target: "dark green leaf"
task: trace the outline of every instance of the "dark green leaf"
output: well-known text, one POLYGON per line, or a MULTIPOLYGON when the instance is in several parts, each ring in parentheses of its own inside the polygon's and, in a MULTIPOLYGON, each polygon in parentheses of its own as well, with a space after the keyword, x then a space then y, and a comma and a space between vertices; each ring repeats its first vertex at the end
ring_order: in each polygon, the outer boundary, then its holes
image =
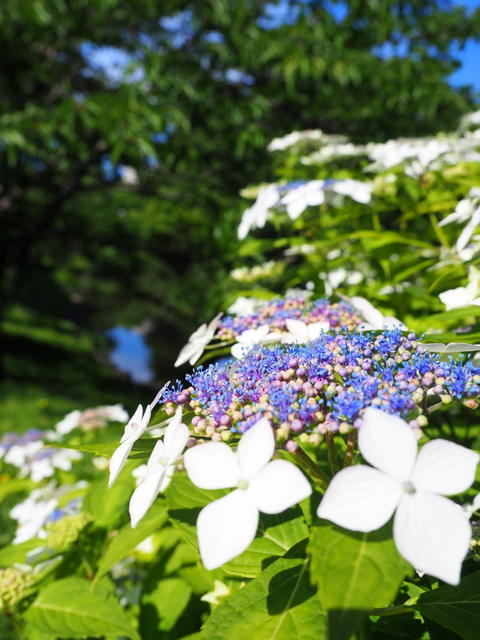
POLYGON ((167 520, 166 508, 162 500, 157 500, 144 517, 134 529, 130 524, 124 526, 111 541, 100 561, 95 580, 96 581, 106 573, 118 562, 130 554, 135 547, 147 537, 153 533, 161 529, 167 520))
POLYGON ((422 615, 453 631, 467 640, 480 640, 480 570, 462 578, 459 586, 444 586, 421 595, 414 606, 422 615))
POLYGON ((311 560, 311 571, 313 583, 317 585, 319 596, 328 615, 329 640, 348 640, 370 608, 388 606, 392 601, 408 569, 408 565, 399 555, 392 540, 391 529, 389 525, 370 533, 360 533, 348 531, 322 520, 319 525, 313 528, 308 549, 311 560))
POLYGON ((93 588, 92 584, 86 580, 71 577, 51 583, 42 590, 25 615, 26 622, 41 633, 50 634, 50 638, 83 638, 115 635, 129 638, 133 640, 140 640, 138 635, 131 626, 128 618, 119 603, 100 587, 93 588))
POLYGON ((214 609, 203 630, 204 640, 231 640, 235 638, 250 638, 257 640, 292 640, 298 638, 305 640, 326 640, 326 617, 320 600, 310 582, 305 554, 305 544, 301 543, 283 557, 276 560, 258 576, 225 600, 214 609))
POLYGON ((111 488, 108 489, 107 478, 102 478, 92 483, 84 497, 83 507, 86 512, 93 516, 95 524, 102 527, 115 528, 120 520, 126 516, 128 512, 128 503, 133 492, 134 488, 134 481, 131 475, 131 464, 127 464, 114 483, 111 488))

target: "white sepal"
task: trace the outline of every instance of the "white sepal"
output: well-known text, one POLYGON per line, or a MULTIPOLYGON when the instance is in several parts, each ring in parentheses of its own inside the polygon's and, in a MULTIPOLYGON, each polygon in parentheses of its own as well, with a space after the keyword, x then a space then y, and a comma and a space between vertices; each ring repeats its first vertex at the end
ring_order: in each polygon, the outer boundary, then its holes
POLYGON ((352 530, 366 532, 372 531, 384 525, 391 517, 400 500, 402 493, 402 486, 400 482, 378 470, 362 465, 356 465, 344 469, 335 475, 330 483, 317 511, 317 516, 330 520, 340 526, 352 530))
POLYGON ((286 319, 286 326, 289 332, 284 338, 282 342, 291 343, 305 344, 318 338, 322 332, 330 330, 330 326, 328 322, 320 322, 308 324, 296 319, 286 319))
POLYGON ((231 449, 225 443, 213 442, 198 445, 186 451, 184 458, 185 467, 189 477, 193 484, 203 489, 215 489, 236 487, 240 479, 240 469, 235 455, 231 449))
POLYGON ((291 507, 311 495, 312 491, 310 484, 298 468, 293 464, 284 460, 274 460, 256 474, 248 487, 248 491, 259 511, 269 514, 277 514, 291 507))
POLYGON ((263 468, 269 461, 274 453, 275 443, 273 430, 269 422, 266 418, 262 418, 246 432, 243 435, 238 445, 237 454, 242 479, 249 480, 263 468))
POLYGON ((455 342, 446 344, 442 343, 422 343, 424 348, 429 352, 438 353, 454 353, 471 352, 480 351, 480 344, 458 343, 455 342))
POLYGON ((359 431, 358 444, 363 457, 372 465, 397 479, 405 481, 410 477, 417 450, 417 442, 412 429, 402 419, 371 407, 365 410, 363 417, 363 423, 359 431))
POLYGON ((109 468, 110 473, 109 476, 108 487, 110 488, 118 476, 126 461, 130 453, 134 443, 130 440, 125 440, 127 441, 122 442, 112 455, 110 459, 109 468))
POLYGON ((166 429, 163 441, 165 445, 165 453, 167 458, 170 463, 174 462, 181 454, 185 448, 190 434, 187 426, 181 422, 182 414, 182 409, 180 405, 170 421, 166 429))
POLYGON ((121 443, 135 435, 138 431, 143 420, 143 408, 140 403, 132 416, 129 420, 124 429, 124 432, 122 436, 120 441, 121 443))
POLYGON ((396 546, 403 557, 413 565, 415 569, 436 577, 454 586, 459 583, 462 562, 468 552, 471 535, 471 528, 462 508, 442 496, 419 491, 411 495, 404 495, 396 512, 394 520, 394 537, 396 546))
POLYGON ((163 441, 158 441, 155 446, 148 462, 144 478, 134 492, 131 497, 129 505, 129 510, 132 528, 136 526, 146 513, 156 498, 160 490, 168 467, 163 462, 166 456, 165 447, 163 441))
POLYGON ((477 453, 460 445, 441 439, 435 439, 425 444, 418 454, 411 477, 411 481, 417 489, 444 495, 453 495, 467 490, 475 480, 475 471, 480 457, 477 453))
POLYGON ((204 566, 208 569, 215 569, 243 552, 254 539, 258 524, 258 511, 251 499, 245 491, 238 489, 225 496, 212 502, 201 510, 197 519, 197 527, 200 552, 204 566))

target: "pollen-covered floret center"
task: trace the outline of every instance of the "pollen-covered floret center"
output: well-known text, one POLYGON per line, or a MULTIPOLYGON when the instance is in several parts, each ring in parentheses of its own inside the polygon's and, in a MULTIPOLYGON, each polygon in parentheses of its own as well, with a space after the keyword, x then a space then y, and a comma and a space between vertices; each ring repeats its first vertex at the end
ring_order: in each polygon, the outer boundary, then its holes
POLYGON ((403 489, 405 493, 411 495, 415 494, 417 490, 416 489, 414 485, 411 481, 407 481, 403 483, 403 489))
POLYGON ((239 489, 243 490, 247 490, 249 485, 249 481, 244 478, 240 478, 240 479, 237 486, 238 486, 239 489))

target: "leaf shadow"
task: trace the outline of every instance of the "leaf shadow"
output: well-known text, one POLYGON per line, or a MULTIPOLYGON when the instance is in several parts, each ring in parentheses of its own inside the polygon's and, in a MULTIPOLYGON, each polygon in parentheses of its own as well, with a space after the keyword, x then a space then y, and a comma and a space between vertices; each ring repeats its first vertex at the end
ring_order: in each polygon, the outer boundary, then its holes
MULTIPOLYGON (((295 607, 303 603, 315 594, 315 588, 311 585, 305 561, 290 568, 279 572, 273 576, 268 585, 267 602, 267 609, 270 615, 277 615, 295 607)), ((284 558, 305 560, 307 538, 294 545, 283 557, 284 558)))
MULTIPOLYGON (((381 542, 392 538, 392 519, 380 528, 374 531, 368 532, 368 538, 369 542, 381 542)), ((345 536, 358 540, 362 540, 365 536, 365 533, 346 529, 327 520, 319 519, 317 523, 314 525, 319 527, 326 526, 330 527, 335 531, 341 532, 345 536)))
POLYGON ((201 510, 201 506, 196 508, 191 508, 169 509, 168 512, 169 516, 173 519, 188 525, 195 526, 198 515, 201 510))

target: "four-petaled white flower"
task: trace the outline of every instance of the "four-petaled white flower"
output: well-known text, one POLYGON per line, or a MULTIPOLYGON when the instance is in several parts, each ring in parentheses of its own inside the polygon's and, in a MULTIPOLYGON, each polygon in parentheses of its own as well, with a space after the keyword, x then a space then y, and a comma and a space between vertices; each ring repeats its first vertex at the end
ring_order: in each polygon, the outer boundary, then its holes
POLYGON ((352 305, 363 317, 366 322, 361 325, 360 328, 377 330, 399 328, 403 330, 408 329, 401 321, 394 317, 390 316, 385 316, 368 301, 364 298, 359 296, 355 296, 351 298, 341 295, 340 297, 352 305))
POLYGON ((108 487, 111 487, 113 483, 118 476, 128 457, 136 440, 144 433, 150 421, 152 411, 165 390, 170 383, 168 381, 157 394, 152 402, 145 409, 144 413, 142 405, 138 405, 136 410, 125 427, 123 436, 121 438, 119 447, 114 451, 110 459, 109 467, 110 471, 108 487))
POLYGON ((189 435, 189 428, 181 422, 182 418, 182 408, 178 407, 176 412, 169 422, 165 432, 163 440, 158 440, 149 458, 143 478, 131 497, 129 507, 132 527, 136 526, 146 513, 159 493, 164 492, 171 480, 177 460, 185 448, 189 435))
POLYGON ((446 307, 446 311, 466 306, 473 305, 480 306, 480 271, 470 265, 469 270, 468 282, 466 287, 460 287, 443 292, 438 295, 440 299, 446 307))
POLYGON ((363 456, 374 468, 364 465, 358 465, 344 469, 333 478, 318 509, 318 515, 348 529, 365 532, 373 531, 385 524, 395 512, 393 531, 394 540, 400 554, 419 571, 430 574, 451 584, 458 584, 462 562, 468 551, 471 537, 471 528, 461 507, 444 497, 465 491, 473 483, 479 456, 475 452, 443 439, 433 440, 424 445, 417 456, 417 443, 413 431, 402 419, 369 407, 364 414, 363 424, 359 432, 359 448, 363 456))
POLYGON ((325 182, 322 180, 313 180, 292 189, 282 198, 281 203, 286 206, 287 213, 292 220, 298 218, 308 206, 316 206, 325 203, 325 193, 324 188, 325 182))
POLYGON ((307 324, 299 320, 293 319, 287 319, 286 324, 288 331, 283 338, 283 342, 289 344, 291 343, 304 344, 318 338, 322 332, 329 331, 330 327, 329 322, 319 322, 307 324))
POLYGON ((181 350, 174 364, 175 368, 188 361, 192 366, 196 363, 203 353, 205 346, 210 342, 213 337, 220 320, 222 313, 218 313, 209 324, 205 323, 200 326, 189 338, 187 343, 181 350))
POLYGON ((282 340, 282 334, 271 332, 268 325, 262 325, 256 329, 252 329, 246 330, 237 336, 237 343, 232 346, 231 351, 232 354, 235 358, 240 359, 244 357, 254 346, 274 342, 278 342, 282 340))
POLYGON ((197 520, 197 528, 200 553, 206 569, 215 569, 243 552, 254 539, 258 524, 259 512, 276 515, 311 495, 311 488, 306 478, 294 464, 284 460, 270 461, 275 449, 275 441, 272 427, 267 419, 262 418, 243 435, 235 453, 224 443, 212 442, 194 447, 185 453, 184 464, 191 481, 202 489, 236 488, 232 492, 209 504, 201 510, 197 520))
POLYGON ((329 190, 337 194, 349 197, 359 203, 366 204, 370 202, 372 197, 373 184, 369 182, 363 182, 351 179, 346 179, 342 180, 335 180, 328 186, 329 190))

